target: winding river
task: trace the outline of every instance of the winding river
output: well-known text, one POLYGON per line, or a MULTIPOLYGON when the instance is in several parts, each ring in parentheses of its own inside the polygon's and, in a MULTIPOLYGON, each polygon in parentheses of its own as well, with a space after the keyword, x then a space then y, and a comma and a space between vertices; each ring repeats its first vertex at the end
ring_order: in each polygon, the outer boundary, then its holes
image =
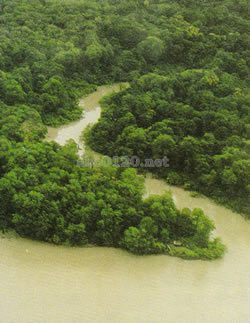
MULTIPOLYGON (((0 239, 0 322, 51 322, 136 323, 144 322, 157 323, 165 322, 178 323, 230 323, 250 323, 250 225, 240 216, 206 198, 201 197, 195 198, 188 192, 147 176, 145 181, 146 195, 161 194, 166 190, 171 190, 178 207, 202 207, 207 214, 214 219, 217 228, 216 235, 220 235, 229 250, 223 259, 211 262, 195 261, 187 261, 167 256, 153 256, 139 257, 118 249, 108 248, 74 248, 60 247, 19 238, 5 236, 0 239)), ((81 120, 57 129, 49 128, 49 139, 63 144, 70 138, 74 139, 84 152, 84 146, 78 139, 84 127, 98 120, 100 113, 99 100, 103 95, 119 89, 118 85, 110 87, 102 87, 79 103, 87 110, 81 120)))

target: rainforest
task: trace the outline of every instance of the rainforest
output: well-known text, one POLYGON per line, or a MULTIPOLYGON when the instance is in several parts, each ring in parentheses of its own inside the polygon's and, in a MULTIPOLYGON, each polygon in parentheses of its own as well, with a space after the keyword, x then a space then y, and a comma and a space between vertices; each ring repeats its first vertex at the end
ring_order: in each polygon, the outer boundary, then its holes
POLYGON ((215 226, 212 220, 200 209, 178 209, 170 193, 144 198, 144 175, 147 170, 170 183, 201 193, 249 217, 249 177, 250 173, 249 152, 249 22, 246 17, 250 7, 247 1, 167 1, 153 0, 105 1, 13 0, 0 0, 0 9, 0 227, 3 231, 14 230, 22 236, 57 244, 110 246, 123 248, 138 255, 162 253, 189 259, 214 259, 223 256, 225 247, 219 238, 210 238, 215 226), (102 114, 100 120, 84 134, 87 145, 98 153, 110 156, 137 156, 141 159, 169 157, 169 167, 144 170, 109 166, 82 167, 79 162, 78 147, 73 140, 63 146, 45 140, 48 126, 56 127, 79 119, 83 113, 78 101, 101 86, 125 81, 128 86, 102 99, 102 114))

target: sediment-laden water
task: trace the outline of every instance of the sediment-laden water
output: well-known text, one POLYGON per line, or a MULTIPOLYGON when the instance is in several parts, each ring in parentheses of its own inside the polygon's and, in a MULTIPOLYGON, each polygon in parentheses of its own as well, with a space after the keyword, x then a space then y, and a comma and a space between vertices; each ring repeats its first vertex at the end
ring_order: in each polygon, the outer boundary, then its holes
MULTIPOLYGON (((250 223, 240 216, 206 198, 201 197, 195 198, 188 192, 176 187, 169 186, 162 181, 154 179, 149 175, 145 182, 145 195, 154 194, 161 194, 166 190, 171 190, 178 207, 201 207, 215 222, 217 228, 215 234, 220 236, 228 249, 223 259, 211 262, 197 261, 187 261, 167 256, 135 256, 119 249, 107 248, 74 248, 60 247, 19 238, 0 237, 0 322, 74 322, 113 323, 168 322, 179 323, 183 322, 226 323, 250 323, 250 272, 250 223)), ((84 152, 84 148, 79 139, 82 130, 90 123, 96 122, 100 115, 99 99, 106 94, 112 92, 113 87, 100 87, 98 91, 84 99, 81 103, 86 112, 81 120, 58 129, 49 128, 49 138, 63 144, 69 139, 74 139, 84 152)), ((117 86, 113 89, 118 90, 117 86)))

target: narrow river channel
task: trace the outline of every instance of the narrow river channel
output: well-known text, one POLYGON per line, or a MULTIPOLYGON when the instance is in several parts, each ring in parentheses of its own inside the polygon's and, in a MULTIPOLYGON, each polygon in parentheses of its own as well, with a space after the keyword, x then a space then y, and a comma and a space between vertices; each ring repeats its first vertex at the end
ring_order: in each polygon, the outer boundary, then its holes
MULTIPOLYGON (((0 238, 0 322, 44 322, 137 323, 143 322, 158 323, 250 323, 250 251, 250 223, 240 216, 204 197, 193 198, 187 191, 168 185, 162 181, 154 179, 149 175, 145 181, 145 194, 161 194, 166 190, 171 190, 178 207, 201 207, 216 223, 216 232, 227 246, 228 250, 223 259, 211 262, 197 261, 187 261, 167 256, 153 256, 139 257, 118 249, 108 248, 76 248, 60 247, 19 238, 4 237, 0 238)), ((99 100, 104 95, 119 89, 117 85, 113 87, 101 87, 95 92, 80 102, 86 111, 81 120, 57 129, 49 129, 49 139, 63 144, 69 139, 74 139, 84 152, 84 144, 80 143, 79 138, 82 131, 88 124, 96 122, 100 116, 99 100)))

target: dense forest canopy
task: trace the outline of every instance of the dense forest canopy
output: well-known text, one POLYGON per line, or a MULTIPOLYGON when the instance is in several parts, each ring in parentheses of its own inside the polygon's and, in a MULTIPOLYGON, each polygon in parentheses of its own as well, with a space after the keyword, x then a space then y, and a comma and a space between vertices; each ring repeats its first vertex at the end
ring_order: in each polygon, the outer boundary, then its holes
POLYGON ((233 75, 239 79, 239 88, 249 75, 247 58, 249 54, 248 41, 249 24, 247 18, 249 6, 247 1, 203 1, 198 3, 194 1, 144 1, 140 0, 120 1, 77 1, 33 0, 11 1, 1 0, 0 23, 1 28, 0 41, 0 100, 11 106, 25 103, 37 110, 46 123, 57 123, 76 118, 80 113, 76 103, 80 91, 88 91, 88 84, 133 80, 139 76, 151 72, 165 75, 187 69, 206 68, 219 70, 233 75))
POLYGON ((249 98, 247 94, 249 83, 249 23, 248 19, 249 5, 247 0, 208 1, 114 0, 64 0, 0 0, 0 200, 1 205, 0 224, 1 228, 13 228, 22 235, 51 242, 78 244, 94 243, 111 246, 120 246, 138 254, 166 252, 190 258, 214 258, 222 255, 223 247, 218 241, 211 242, 208 236, 214 225, 200 210, 177 210, 170 196, 153 197, 143 202, 141 178, 135 176, 135 171, 109 168, 88 169, 77 166, 76 146, 72 143, 64 147, 42 141, 46 133, 45 125, 58 125, 78 118, 82 112, 78 106, 79 98, 95 89, 97 85, 123 81, 132 83, 130 88, 105 100, 102 118, 89 135, 88 139, 91 146, 105 154, 135 154, 144 157, 160 157, 166 153, 172 161, 170 169, 157 174, 174 183, 182 184, 219 199, 248 215, 247 198, 249 191, 249 141, 249 98), (176 249, 172 242, 181 239, 182 247, 176 249))
POLYGON ((157 74, 147 74, 132 83, 130 88, 106 100, 101 120, 93 127, 88 139, 89 144, 99 152, 113 156, 138 156, 141 160, 153 158, 158 159, 166 155, 169 159, 169 168, 158 168, 150 169, 173 184, 184 185, 190 189, 197 190, 226 203, 237 210, 249 213, 249 194, 250 172, 248 134, 246 124, 250 115, 247 109, 250 98, 245 88, 238 88, 238 81, 236 77, 220 71, 215 72, 207 69, 191 69, 169 76, 161 76, 157 74))
POLYGON ((143 178, 137 175, 134 169, 122 169, 114 167, 94 168, 81 167, 77 165, 78 158, 76 145, 72 142, 62 148, 58 144, 40 143, 13 143, 2 137, 0 141, 1 152, 0 169, 1 178, 0 183, 0 227, 5 228, 14 228, 20 235, 58 244, 65 243, 76 245, 97 244, 103 246, 122 247, 136 254, 167 253, 185 258, 198 259, 213 259, 219 257, 223 254, 224 248, 218 239, 210 240, 210 233, 214 228, 213 222, 199 209, 194 209, 191 213, 190 209, 178 210, 169 194, 160 197, 154 196, 143 201, 143 178), (173 244, 176 240, 181 242, 182 247, 178 248, 173 244))

